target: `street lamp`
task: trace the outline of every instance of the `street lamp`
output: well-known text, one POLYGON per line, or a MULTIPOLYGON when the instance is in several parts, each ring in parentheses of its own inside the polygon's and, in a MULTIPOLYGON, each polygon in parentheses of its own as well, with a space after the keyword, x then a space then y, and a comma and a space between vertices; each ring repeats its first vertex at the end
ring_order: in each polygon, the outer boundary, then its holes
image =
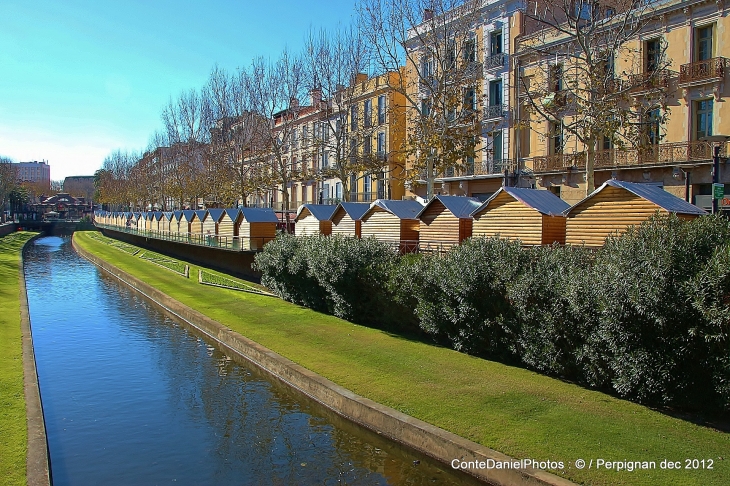
POLYGON ((724 195, 724 187, 720 189, 719 176, 720 148, 722 144, 730 140, 730 135, 712 135, 700 138, 701 141, 711 142, 713 145, 713 158, 712 181, 713 185, 712 196, 712 214, 716 214, 718 211, 718 202, 724 195))

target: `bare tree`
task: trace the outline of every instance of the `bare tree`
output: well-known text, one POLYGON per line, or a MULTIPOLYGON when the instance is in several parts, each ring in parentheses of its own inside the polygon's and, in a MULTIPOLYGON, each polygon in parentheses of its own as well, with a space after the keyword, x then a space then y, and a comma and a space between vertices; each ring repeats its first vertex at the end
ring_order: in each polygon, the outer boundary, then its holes
POLYGON ((289 186, 298 178, 298 169, 292 167, 288 144, 296 127, 301 111, 299 101, 303 96, 305 89, 303 66, 301 58, 285 50, 275 64, 260 58, 253 61, 247 80, 246 88, 250 94, 252 111, 270 121, 270 126, 254 126, 258 129, 254 136, 260 141, 257 151, 248 155, 261 167, 261 174, 264 179, 263 185, 282 194, 282 208, 286 213, 287 222, 289 218, 290 200, 289 186))
POLYGON ((373 123, 372 100, 373 93, 368 89, 363 90, 362 86, 368 86, 369 52, 361 29, 353 25, 339 27, 331 33, 323 30, 318 32, 310 31, 305 41, 305 64, 307 71, 307 82, 310 90, 320 102, 318 137, 313 140, 311 145, 320 159, 329 162, 321 167, 320 175, 325 178, 336 178, 341 181, 344 201, 350 201, 350 181, 362 173, 384 173, 388 168, 385 158, 370 149, 377 124, 373 123), (322 157, 323 151, 328 156, 322 157))
POLYGON ((407 133, 405 151, 411 162, 411 169, 408 176, 413 183, 425 176, 428 185, 427 196, 431 196, 434 175, 446 169, 461 167, 468 158, 473 157, 481 134, 480 118, 477 114, 481 97, 481 67, 474 29, 480 24, 480 1, 446 0, 361 0, 359 6, 360 19, 366 41, 372 48, 372 61, 379 72, 400 72, 400 66, 405 62, 404 75, 391 87, 402 93, 406 100, 407 133))
POLYGON ((205 182, 201 176, 203 172, 204 160, 208 155, 208 146, 212 112, 208 98, 195 90, 181 93, 177 100, 171 100, 162 112, 162 119, 170 145, 171 166, 167 176, 171 182, 170 192, 183 208, 187 200, 191 208, 197 209, 199 197, 206 193, 205 182))
POLYGON ((598 149, 631 146, 645 146, 658 143, 661 137, 660 128, 668 117, 667 101, 670 63, 665 54, 666 45, 658 42, 647 50, 636 40, 653 20, 655 1, 615 0, 599 3, 592 0, 531 0, 526 7, 525 36, 519 41, 518 56, 520 63, 520 89, 526 96, 526 112, 521 118, 520 129, 527 128, 533 117, 542 122, 540 129, 549 138, 550 152, 560 155, 571 136, 583 150, 574 156, 585 158, 587 195, 595 189, 594 168, 598 149))
POLYGON ((135 196, 133 189, 135 182, 132 176, 132 170, 139 158, 136 154, 124 151, 116 150, 106 157, 100 170, 95 174, 97 177, 97 200, 113 209, 120 210, 127 210, 131 209, 135 196))
POLYGON ((4 157, 0 157, 0 210, 4 211, 9 200, 9 196, 18 185, 17 181, 18 177, 17 169, 12 163, 11 159, 4 157))

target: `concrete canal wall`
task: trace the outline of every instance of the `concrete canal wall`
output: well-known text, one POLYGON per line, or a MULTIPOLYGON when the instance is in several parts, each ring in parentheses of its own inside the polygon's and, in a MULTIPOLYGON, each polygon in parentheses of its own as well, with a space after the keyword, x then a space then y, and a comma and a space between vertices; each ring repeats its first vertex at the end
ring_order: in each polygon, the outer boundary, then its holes
POLYGON ((193 245, 185 243, 162 240, 103 228, 102 233, 106 236, 119 240, 175 258, 184 260, 226 273, 244 279, 260 283, 260 273, 252 269, 255 253, 251 251, 234 251, 218 248, 193 245))
MULTIPOLYGON (((492 460, 502 463, 516 461, 510 457, 444 430, 362 397, 314 373, 233 331, 219 323, 181 303, 74 244, 76 251, 96 265, 138 291, 167 311, 175 315, 222 345, 224 349, 247 360, 293 388, 344 417, 358 424, 447 464, 451 464, 453 460, 481 462, 492 460)), ((492 469, 475 467, 467 470, 475 476, 496 485, 543 485, 566 486, 574 483, 544 471, 532 469, 492 469)))
MULTIPOLYGON (((28 304, 22 250, 19 265, 19 291, 22 339, 22 347, 24 382, 24 392, 26 404, 27 430, 28 437, 26 465, 27 485, 32 486, 47 486, 51 484, 48 446, 36 366, 28 304)), ((28 241, 26 245, 43 235, 39 234, 28 241)))

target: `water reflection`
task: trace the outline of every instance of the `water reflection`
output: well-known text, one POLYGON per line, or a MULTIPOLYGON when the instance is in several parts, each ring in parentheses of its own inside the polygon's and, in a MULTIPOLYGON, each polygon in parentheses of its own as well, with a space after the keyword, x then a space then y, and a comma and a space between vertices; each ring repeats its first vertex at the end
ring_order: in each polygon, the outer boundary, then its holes
POLYGON ((422 456, 404 450, 374 434, 357 427, 302 397, 276 381, 269 381, 253 366, 230 359, 214 346, 74 253, 68 239, 46 238, 37 240, 26 252, 26 277, 40 386, 46 420, 54 484, 157 484, 170 481, 179 484, 475 484, 422 456))

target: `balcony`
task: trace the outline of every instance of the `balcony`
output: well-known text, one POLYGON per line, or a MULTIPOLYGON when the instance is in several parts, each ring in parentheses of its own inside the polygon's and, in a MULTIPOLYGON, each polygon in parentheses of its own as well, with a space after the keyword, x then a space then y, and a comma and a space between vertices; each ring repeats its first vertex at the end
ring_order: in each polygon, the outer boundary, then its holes
POLYGON ((468 78, 477 77, 481 76, 483 71, 483 67, 482 63, 477 62, 473 61, 468 61, 464 67, 464 75, 468 78))
MULTIPOLYGON (((699 141, 652 145, 629 149, 613 149, 595 152, 594 166, 595 170, 606 169, 614 169, 657 166, 671 166, 683 164, 700 162, 709 163, 712 159, 713 147, 711 143, 699 141)), ((532 157, 534 173, 559 172, 569 169, 585 169, 586 163, 586 155, 584 151, 570 154, 559 154, 547 156, 532 157)), ((730 144, 726 143, 721 148, 721 156, 725 158, 730 151, 730 144)))
POLYGON ((671 77, 671 71, 667 70, 658 70, 660 71, 647 72, 640 74, 630 75, 628 80, 630 87, 630 92, 635 95, 655 91, 666 89, 669 87, 669 81, 671 77))
POLYGON ((725 68, 729 60, 722 57, 719 57, 710 59, 682 65, 680 66, 679 81, 680 86, 685 86, 703 84, 708 83, 719 82, 724 79, 725 72, 725 68))
POLYGON ((487 121, 501 119, 505 118, 505 105, 501 104, 496 105, 490 105, 483 108, 483 121, 487 121))
POLYGON ((485 70, 488 71, 495 69, 499 69, 505 67, 507 64, 507 53, 497 53, 499 54, 494 54, 486 58, 484 65, 485 70))
POLYGON ((461 178, 477 176, 498 175, 503 175, 505 171, 512 172, 516 171, 516 164, 510 159, 499 159, 497 160, 489 160, 478 163, 471 164, 467 163, 459 167, 452 167, 440 174, 436 175, 436 180, 440 180, 448 178, 461 178))

